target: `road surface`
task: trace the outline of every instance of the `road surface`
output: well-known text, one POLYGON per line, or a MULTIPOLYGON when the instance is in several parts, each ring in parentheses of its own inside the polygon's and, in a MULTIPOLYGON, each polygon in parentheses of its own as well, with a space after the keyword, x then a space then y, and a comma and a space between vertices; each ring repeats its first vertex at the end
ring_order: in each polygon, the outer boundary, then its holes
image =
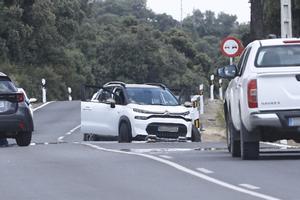
POLYGON ((35 130, 33 135, 32 144, 28 147, 23 148, 16 146, 14 140, 9 140, 9 147, 0 148, 0 175, 1 179, 0 188, 1 199, 19 200, 81 200, 85 199, 122 200, 193 200, 198 199, 221 200, 228 200, 237 199, 241 200, 264 199, 272 200, 279 199, 298 200, 300 195, 299 185, 300 175, 299 169, 300 163, 300 149, 284 150, 272 145, 262 145, 262 155, 259 161, 243 161, 237 158, 232 158, 227 152, 225 143, 221 142, 183 143, 148 143, 138 142, 130 144, 119 144, 115 142, 83 142, 79 131, 80 119, 80 102, 53 102, 39 109, 34 112, 35 130))

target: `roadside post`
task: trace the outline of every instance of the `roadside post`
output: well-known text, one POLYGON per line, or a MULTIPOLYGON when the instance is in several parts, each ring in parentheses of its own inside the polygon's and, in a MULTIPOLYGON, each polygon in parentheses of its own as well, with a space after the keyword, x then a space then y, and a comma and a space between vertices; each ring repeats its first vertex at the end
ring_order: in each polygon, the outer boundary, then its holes
POLYGON ((71 87, 68 87, 68 100, 71 101, 72 101, 72 95, 71 97, 72 91, 71 87))
POLYGON ((202 83, 199 87, 200 101, 200 113, 201 115, 204 114, 204 97, 203 94, 204 96, 204 92, 203 89, 204 91, 204 86, 202 83))
POLYGON ((219 79, 219 94, 220 100, 223 100, 223 92, 222 83, 222 79, 219 79))
POLYGON ((214 75, 211 75, 210 80, 211 80, 210 93, 210 100, 213 101, 214 99, 214 75))
POLYGON ((192 100, 192 111, 193 115, 194 125, 197 129, 200 129, 200 110, 199 112, 200 108, 200 97, 201 96, 197 95, 193 97, 192 100))
POLYGON ((46 103, 47 102, 46 93, 46 79, 42 78, 41 83, 42 81, 42 103, 46 103))

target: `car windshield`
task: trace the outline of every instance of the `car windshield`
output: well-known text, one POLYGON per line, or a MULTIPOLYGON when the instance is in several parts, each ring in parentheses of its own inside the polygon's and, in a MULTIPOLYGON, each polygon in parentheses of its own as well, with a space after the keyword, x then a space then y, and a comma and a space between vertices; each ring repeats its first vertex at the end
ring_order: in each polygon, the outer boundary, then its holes
POLYGON ((262 47, 259 51, 256 58, 256 64, 254 64, 258 67, 274 67, 295 66, 300 66, 300 45, 288 45, 284 46, 280 46, 262 47))
POLYGON ((127 92, 130 103, 132 103, 144 105, 158 105, 171 106, 175 106, 179 105, 177 100, 167 89, 157 88, 127 88, 127 92))

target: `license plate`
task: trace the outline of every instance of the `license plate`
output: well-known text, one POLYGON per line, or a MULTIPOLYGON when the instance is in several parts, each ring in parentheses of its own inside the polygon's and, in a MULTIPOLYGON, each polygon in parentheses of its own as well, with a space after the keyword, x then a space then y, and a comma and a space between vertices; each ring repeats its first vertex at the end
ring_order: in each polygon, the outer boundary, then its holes
POLYGON ((158 129, 159 132, 178 132, 178 127, 166 126, 159 126, 158 129))
POLYGON ((293 118, 289 118, 288 121, 288 125, 292 127, 299 126, 300 126, 300 117, 297 117, 293 118))

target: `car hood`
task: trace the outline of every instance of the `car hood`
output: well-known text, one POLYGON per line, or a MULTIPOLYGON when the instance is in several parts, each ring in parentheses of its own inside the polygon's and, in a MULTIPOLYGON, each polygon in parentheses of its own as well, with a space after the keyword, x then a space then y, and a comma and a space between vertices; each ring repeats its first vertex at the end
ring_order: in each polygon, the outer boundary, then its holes
POLYGON ((143 105, 133 104, 129 104, 129 107, 133 109, 137 109, 145 111, 147 111, 148 112, 144 114, 165 114, 178 115, 182 115, 182 113, 185 113, 189 111, 186 107, 180 105, 176 106, 170 106, 152 105, 143 105))

